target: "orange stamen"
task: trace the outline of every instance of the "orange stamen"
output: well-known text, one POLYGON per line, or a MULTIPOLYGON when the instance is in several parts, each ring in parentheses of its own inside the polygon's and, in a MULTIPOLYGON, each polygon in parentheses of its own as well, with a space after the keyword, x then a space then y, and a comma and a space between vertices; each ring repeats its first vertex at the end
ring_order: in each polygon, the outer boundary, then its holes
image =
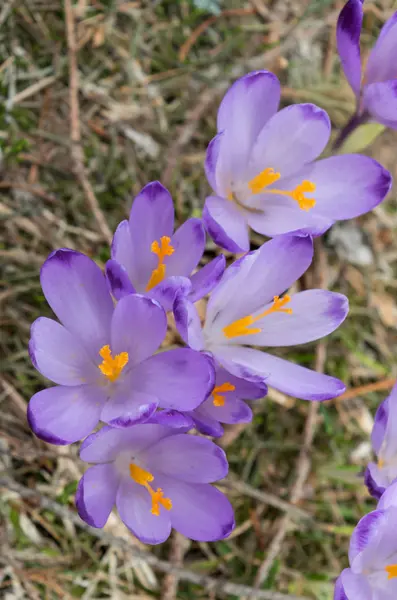
POLYGON ((128 362, 129 356, 127 352, 123 352, 112 357, 111 349, 109 345, 104 345, 99 352, 99 354, 103 359, 103 361, 98 367, 103 374, 112 382, 116 381, 120 375, 123 369, 128 362))
POLYGON ((272 184, 279 179, 281 175, 272 168, 265 169, 251 180, 250 180, 248 184, 252 193, 257 194, 261 192, 268 186, 272 184))
POLYGON ((165 278, 166 274, 166 265, 164 264, 164 260, 166 256, 170 256, 174 253, 174 249, 170 242, 171 242, 170 237, 166 236, 162 236, 160 239, 160 244, 156 239, 151 245, 151 250, 158 258, 158 263, 157 267, 153 270, 150 278, 148 283, 146 287, 146 291, 150 291, 154 287, 160 283, 165 278))
POLYGON ((215 407, 219 407, 224 406, 226 397, 220 393, 233 391, 235 390, 235 386, 229 382, 226 382, 221 385, 216 387, 215 387, 212 393, 213 399, 213 404, 215 407))
POLYGON ((252 193, 255 194, 261 193, 276 194, 290 197, 298 203, 300 209, 307 211, 314 207, 316 204, 315 198, 309 198, 304 195, 307 193, 311 193, 316 191, 316 184, 308 180, 304 180, 292 191, 272 189, 270 190, 265 189, 280 178, 280 173, 276 172, 271 168, 267 168, 251 180, 248 184, 252 193))
POLYGON ((147 489, 151 497, 152 504, 151 513, 156 516, 160 516, 160 505, 168 511, 172 509, 172 501, 164 496, 163 490, 159 487, 155 492, 152 488, 149 483, 154 480, 154 476, 150 472, 146 471, 134 463, 130 463, 129 468, 131 478, 137 483, 147 489))
POLYGON ((395 565, 390 565, 385 567, 385 570, 388 574, 388 578, 389 580, 397 577, 397 564, 393 564, 395 565))
POLYGON ((273 305, 268 309, 256 316, 250 315, 237 320, 222 329, 226 338, 230 339, 236 337, 260 333, 263 329, 259 328, 248 329, 250 326, 259 320, 268 315, 275 312, 282 312, 288 314, 292 314, 292 308, 284 308, 285 305, 289 303, 291 299, 289 295, 285 295, 281 300, 278 295, 273 298, 273 305))

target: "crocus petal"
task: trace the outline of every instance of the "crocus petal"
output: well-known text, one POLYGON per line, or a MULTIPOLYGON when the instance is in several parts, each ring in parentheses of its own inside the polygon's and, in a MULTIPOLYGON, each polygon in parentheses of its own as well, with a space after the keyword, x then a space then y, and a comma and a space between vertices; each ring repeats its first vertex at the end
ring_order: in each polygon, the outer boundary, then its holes
POLYGON ((349 599, 346 595, 343 586, 341 576, 340 576, 337 580, 335 584, 334 595, 333 600, 349 600, 349 599))
POLYGON ((201 326, 200 318, 194 304, 187 298, 181 294, 176 297, 176 299, 173 307, 175 322, 177 329, 184 342, 194 350, 202 350, 204 347, 204 339, 201 326))
POLYGON ((244 377, 248 374, 258 375, 265 379, 268 384, 284 393, 301 399, 313 401, 321 401, 334 398, 345 392, 345 386, 340 380, 311 370, 275 356, 249 348, 234 346, 220 346, 213 350, 216 359, 228 370, 238 377, 244 377))
POLYGON ((378 509, 382 510, 386 510, 391 507, 397 507, 397 480, 395 480, 388 488, 383 495, 378 505, 378 509))
POLYGON ((223 135, 223 132, 221 132, 212 139, 209 144, 207 149, 204 167, 207 179, 214 192, 218 193, 216 178, 216 167, 219 155, 220 149, 221 139, 223 135))
POLYGON ((366 156, 351 154, 346 154, 320 160, 303 168, 298 177, 292 178, 284 184, 292 189, 302 180, 309 180, 315 183, 316 191, 312 193, 317 203, 310 211, 314 215, 318 214, 333 221, 354 218, 371 210, 381 202, 389 191, 392 182, 390 173, 376 161, 366 156))
MULTIPOLYGON (((230 340, 231 344, 279 347, 297 345, 313 341, 322 338, 335 330, 344 320, 348 313, 348 300, 344 295, 324 290, 317 289, 304 291, 293 295, 286 306, 292 310, 292 314, 277 312, 271 313, 256 322, 255 326, 263 331, 254 335, 239 336, 230 340)), ((261 309, 260 314, 271 309, 273 302, 261 309)))
POLYGON ((191 302, 195 302, 211 292, 220 280, 224 272, 226 264, 225 256, 221 254, 201 268, 197 272, 192 275, 190 279, 192 287, 188 295, 188 297, 191 302))
POLYGON ((72 250, 61 249, 52 253, 42 266, 40 279, 44 294, 50 306, 59 319, 69 332, 79 339, 94 360, 96 360, 100 348, 109 343, 110 325, 113 309, 113 303, 107 287, 105 278, 98 266, 88 257, 72 250))
POLYGON ((237 398, 229 398, 229 392, 226 396, 226 400, 224 406, 215 406, 212 397, 208 399, 194 411, 198 416, 198 418, 203 417, 209 417, 219 422, 228 424, 243 423, 247 423, 251 422, 253 414, 251 409, 244 401, 237 398))
POLYGON ((29 354, 32 362, 36 369, 47 378, 60 385, 74 386, 94 382, 100 374, 97 368, 88 356, 86 351, 78 339, 56 321, 41 316, 33 324, 31 328, 31 337, 29 343, 29 354))
POLYGON ((213 388, 215 377, 212 359, 203 354, 187 348, 185 349, 178 348, 158 354, 148 359, 139 365, 132 371, 131 375, 135 387, 144 393, 157 398, 160 408, 172 409, 184 411, 192 410, 202 403, 213 388))
POLYGON ((308 237, 280 236, 265 243, 256 251, 251 253, 227 269, 221 281, 211 295, 207 308, 207 315, 204 330, 210 340, 216 338, 219 343, 225 341, 222 328, 240 318, 257 312, 265 305, 272 301, 274 296, 279 296, 295 282, 307 269, 312 261, 313 251, 313 241, 308 237))
POLYGON ((194 423, 192 418, 188 414, 173 410, 161 410, 154 413, 148 422, 153 423, 159 424, 164 426, 184 431, 188 431, 194 427, 194 423))
POLYGON ((362 27, 363 15, 362 0, 349 0, 342 10, 338 18, 336 36, 338 52, 342 63, 343 70, 348 81, 356 96, 359 96, 361 84, 361 68, 360 45, 360 36, 362 27))
MULTIPOLYGON (((373 83, 365 87, 364 92, 363 101, 366 108, 373 118, 380 123, 390 128, 397 129, 397 79, 385 81, 386 82, 373 83)), ((396 37, 397 35, 397 26, 396 29, 396 37)))
POLYGON ((130 227, 128 220, 123 220, 118 226, 114 234, 111 247, 111 258, 124 267, 131 282, 134 277, 134 264, 133 249, 131 239, 130 227))
POLYGON ((145 456, 145 462, 150 472, 154 470, 182 481, 194 483, 210 483, 226 477, 228 470, 228 463, 224 451, 209 440, 201 437, 181 433, 163 439, 148 449, 145 456))
POLYGON ((360 556, 367 547, 374 543, 374 541, 380 539, 380 534, 386 519, 384 511, 377 510, 369 513, 360 520, 355 529, 350 540, 349 553, 349 558, 350 564, 353 564, 356 558, 360 556))
POLYGON ((81 440, 91 433, 98 423, 102 406, 106 400, 105 391, 99 387, 88 385, 80 386, 58 386, 43 390, 35 394, 29 402, 27 415, 30 427, 39 438, 49 443, 61 445, 69 444, 81 440))
POLYGON ((270 117, 276 113, 280 98, 280 85, 276 76, 267 71, 256 71, 242 77, 231 86, 223 98, 218 111, 217 124, 218 132, 224 132, 220 144, 220 149, 217 164, 217 176, 222 178, 237 177, 243 172, 253 145, 259 133, 270 117))
POLYGON ((123 352, 128 352, 128 368, 133 366, 148 358, 157 350, 164 339, 167 328, 167 322, 166 315, 162 307, 155 300, 136 294, 132 294, 122 298, 115 308, 111 326, 111 348, 114 355, 123 352))
MULTIPOLYGON (((379 451, 380 458, 390 463, 395 463, 397 456, 397 386, 395 385, 391 393, 387 399, 388 407, 388 415, 385 434, 382 446, 379 451)), ((397 463, 396 468, 397 470, 397 463)))
POLYGON ((218 420, 211 417, 204 412, 203 405, 201 405, 196 409, 189 413, 194 422, 194 426, 198 431, 204 435, 217 438, 222 436, 224 433, 224 429, 218 420))
POLYGON ((111 258, 105 265, 105 273, 109 288, 110 291, 116 300, 120 300, 123 296, 136 292, 131 282, 128 274, 126 268, 111 258))
POLYGON ((376 499, 380 499, 384 492, 389 482, 386 479, 384 475, 383 470, 379 468, 377 464, 370 462, 365 471, 364 480, 370 494, 376 499))
POLYGON ((172 310, 176 297, 180 294, 185 296, 189 294, 192 288, 191 282, 189 278, 181 276, 172 276, 165 279, 153 288, 147 293, 147 296, 158 302, 166 312, 172 310))
POLYGON ((344 590, 345 596, 349 600, 373 600, 374 598, 370 585, 364 575, 357 573, 353 573, 352 569, 345 569, 341 575, 341 581, 344 590))
POLYGON ((148 421, 158 408, 158 403, 157 398, 149 394, 143 393, 132 388, 133 382, 130 378, 126 378, 122 385, 111 396, 101 411, 101 420, 113 427, 122 428, 130 427, 148 421))
POLYGON ((83 461, 91 463, 101 463, 114 461, 118 455, 124 450, 129 449, 135 453, 139 452, 155 443, 163 437, 174 433, 172 429, 155 424, 134 425, 136 426, 126 429, 118 429, 106 426, 86 438, 81 445, 80 450, 80 457, 83 461))
POLYGON ((174 208, 171 194, 159 182, 155 181, 146 185, 134 200, 131 209, 129 222, 130 228, 132 250, 133 270, 132 283, 138 291, 143 292, 146 288, 152 272, 157 266, 157 257, 151 250, 151 246, 154 241, 159 241, 162 236, 172 237, 174 224, 174 208))
POLYGON ((164 491, 165 496, 170 498, 173 506, 169 514, 173 528, 190 539, 198 541, 215 541, 227 537, 235 527, 233 509, 227 497, 217 489, 209 484, 199 484, 182 482, 170 477, 160 476, 154 479, 164 491))
MULTIPOLYGON (((390 410, 389 401, 390 395, 380 404, 375 415, 373 429, 371 435, 371 440, 373 448, 377 455, 379 455, 380 450, 383 444, 388 422, 389 414, 390 410)), ((397 396, 397 386, 395 386, 396 392, 396 398, 397 396)), ((394 401, 397 403, 397 400, 394 401)))
POLYGON ((175 275, 188 277, 197 266, 203 254, 205 246, 205 231, 201 220, 196 218, 191 218, 184 222, 182 226, 177 230, 171 239, 171 244, 174 249, 173 255, 165 257, 166 273, 167 277, 175 275))
POLYGON ((101 464, 89 468, 84 474, 79 483, 76 494, 76 503, 77 509, 81 518, 90 525, 97 528, 102 528, 106 523, 113 507, 115 503, 119 481, 119 477, 113 465, 109 464, 101 464))
POLYGON ((246 252, 249 248, 249 238, 248 229, 243 212, 232 202, 216 196, 211 196, 206 199, 203 211, 203 220, 209 234, 217 245, 231 252, 235 253, 246 252))
POLYGON ((171 526, 170 511, 165 510, 161 510, 158 516, 151 514, 151 497, 147 490, 130 479, 123 479, 119 487, 116 500, 117 509, 123 522, 141 542, 155 545, 163 542, 169 537, 171 530, 171 526))
POLYGON ((302 166, 314 160, 322 153, 329 139, 331 127, 329 118, 326 112, 313 104, 299 104, 286 107, 271 117, 259 135, 253 147, 248 166, 248 180, 254 177, 270 166, 283 177, 287 177, 299 171, 302 166))
POLYGON ((397 76, 397 70, 395 57, 397 56, 397 10, 383 27, 377 41, 370 54, 367 62, 365 74, 365 79, 367 83, 372 83, 395 79, 397 76))

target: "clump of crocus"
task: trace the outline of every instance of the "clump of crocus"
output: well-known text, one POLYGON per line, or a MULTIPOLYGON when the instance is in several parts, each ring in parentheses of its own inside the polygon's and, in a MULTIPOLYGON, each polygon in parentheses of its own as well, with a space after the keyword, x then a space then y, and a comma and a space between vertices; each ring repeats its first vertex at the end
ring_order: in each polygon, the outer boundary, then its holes
POLYGON ((183 433, 176 433, 174 429, 155 424, 141 424, 123 430, 106 427, 86 439, 81 448, 80 455, 83 461, 95 464, 86 471, 78 486, 76 502, 80 517, 91 525, 99 528, 104 526, 115 504, 122 520, 137 538, 148 544, 158 544, 168 539, 172 527, 190 539, 201 541, 213 541, 227 537, 234 527, 233 510, 226 496, 210 484, 225 477, 228 471, 228 464, 224 451, 207 439, 183 433))
POLYGON ((380 405, 376 413, 374 427, 372 433, 372 445, 377 458, 377 462, 370 462, 366 470, 365 477, 366 484, 371 494, 376 498, 380 498, 385 490, 393 481, 397 479, 397 383, 391 393, 380 405))
POLYGON ((369 211, 383 200, 391 186, 391 175, 378 163, 369 157, 353 154, 316 160, 323 151, 329 139, 331 127, 327 112, 312 104, 292 105, 277 112, 280 98, 280 85, 275 75, 265 70, 249 74, 236 81, 227 92, 219 108, 217 123, 218 134, 209 144, 205 165, 207 178, 215 194, 206 199, 203 218, 209 233, 218 245, 232 252, 248 251, 249 247, 249 228, 270 237, 293 232, 315 235, 323 234, 337 220, 351 219, 369 211))
POLYGON ((337 581, 335 589, 334 600, 396 600, 397 594, 397 481, 383 495, 376 510, 362 518, 355 529, 350 542, 349 559, 350 567, 344 570, 337 581))
POLYGON ((157 181, 147 184, 133 201, 129 219, 121 222, 115 233, 111 249, 111 260, 106 263, 106 274, 111 292, 117 300, 128 294, 137 292, 157 300, 167 311, 171 309, 177 292, 182 291, 196 301, 210 291, 219 279, 225 269, 225 260, 223 256, 219 256, 197 273, 192 275, 203 254, 205 245, 205 231, 200 219, 190 218, 178 229, 174 232, 174 208, 171 194, 157 181))
POLYGON ((29 352, 34 366, 45 376, 58 385, 38 392, 31 398, 28 408, 29 423, 38 437, 53 444, 67 444, 80 440, 92 432, 100 420, 122 428, 149 419, 158 408, 183 411, 192 410, 205 400, 214 385, 214 369, 211 360, 204 355, 186 348, 170 350, 153 355, 163 342, 167 328, 167 319, 163 308, 153 299, 133 294, 122 298, 115 308, 101 269, 87 256, 71 250, 61 249, 51 254, 41 269, 41 285, 47 301, 61 323, 47 318, 39 318, 32 325, 29 352))
POLYGON ((363 20, 363 0, 349 0, 341 12, 337 23, 337 46, 345 75, 356 97, 356 112, 340 138, 338 144, 358 125, 372 119, 388 127, 397 128, 397 10, 384 25, 363 69, 361 64, 360 39, 363 20))
POLYGON ((311 370, 250 346, 274 347, 293 346, 319 339, 335 330, 344 320, 348 312, 348 299, 343 295, 320 289, 309 290, 290 295, 284 294, 307 269, 312 261, 313 245, 310 237, 280 236, 263 244, 261 248, 244 256, 227 268, 222 279, 210 295, 203 329, 195 307, 183 294, 177 297, 174 307, 176 324, 183 339, 192 348, 208 352, 229 373, 236 377, 257 383, 261 381, 292 396, 309 400, 324 400, 336 397, 346 389, 340 380, 311 370))

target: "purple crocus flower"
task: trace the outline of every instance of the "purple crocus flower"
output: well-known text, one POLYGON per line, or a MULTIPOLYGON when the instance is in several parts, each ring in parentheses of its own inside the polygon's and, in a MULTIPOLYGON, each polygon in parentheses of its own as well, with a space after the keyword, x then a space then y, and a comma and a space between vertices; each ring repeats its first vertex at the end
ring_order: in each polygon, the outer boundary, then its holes
POLYGON ((166 311, 171 310, 177 291, 182 291, 187 294, 195 301, 207 294, 217 282, 223 273, 225 266, 225 258, 220 255, 197 273, 192 275, 203 254, 205 243, 205 232, 201 220, 196 218, 188 219, 174 234, 174 208, 171 194, 158 182, 153 182, 146 185, 134 200, 129 219, 121 222, 114 235, 111 251, 112 259, 106 263, 106 274, 111 292, 117 300, 129 293, 137 292, 157 300, 166 311))
POLYGON ((369 56, 365 69, 362 71, 360 51, 360 39, 363 17, 363 0, 349 0, 340 13, 337 26, 337 45, 345 75, 356 97, 357 105, 356 115, 352 119, 351 126, 355 126, 371 118, 391 128, 397 128, 397 10, 384 25, 376 43, 369 56))
POLYGON ((155 300, 134 294, 121 299, 115 308, 107 286, 105 277, 97 265, 87 256, 71 250, 63 249, 53 252, 45 262, 41 271, 41 284, 45 297, 61 324, 51 319, 41 317, 32 324, 29 352, 34 366, 45 376, 58 385, 38 392, 31 398, 28 409, 29 423, 38 437, 53 444, 68 444, 81 439, 91 433, 100 420, 121 427, 148 420, 158 407, 166 409, 193 410, 207 397, 214 384, 214 369, 210 358, 189 349, 174 349, 154 355, 164 339, 167 327, 167 318, 163 309, 155 300))
POLYGON ((343 295, 319 289, 281 296, 307 269, 312 261, 313 245, 310 237, 280 236, 263 244, 259 249, 244 256, 229 267, 209 298, 203 330, 195 306, 180 294, 175 301, 174 311, 177 327, 184 341, 192 348, 209 352, 222 367, 236 377, 253 381, 261 380, 287 394, 309 400, 324 400, 336 397, 346 389, 340 380, 308 369, 273 355, 248 347, 253 346, 279 347, 296 345, 316 340, 334 331, 344 320, 348 311, 348 299, 343 295))
POLYGON ((225 477, 228 471, 228 464, 224 451, 207 439, 183 433, 176 433, 174 429, 155 424, 141 424, 123 430, 106 427, 90 436, 83 442, 80 453, 81 460, 96 464, 86 471, 79 484, 76 496, 76 504, 81 518, 92 526, 99 528, 104 526, 115 503, 122 520, 137 538, 148 544, 158 544, 168 539, 172 527, 190 539, 201 541, 213 541, 227 537, 235 526, 232 506, 224 494, 210 484, 225 477))
POLYGON ((373 448, 377 457, 377 463, 371 462, 366 469, 365 480, 367 486, 371 494, 376 498, 380 498, 384 491, 393 481, 397 479, 397 383, 391 393, 380 405, 376 413, 374 427, 372 433, 372 442, 373 448))
POLYGON ((353 533, 350 544, 349 555, 350 568, 345 569, 336 582, 334 600, 396 600, 397 594, 397 482, 385 492, 379 503, 377 510, 370 513, 361 519, 353 533))
POLYGON ((280 84, 275 75, 265 70, 249 74, 236 81, 227 92, 220 105, 217 122, 218 134, 209 144, 205 165, 207 178, 215 194, 206 199, 203 216, 208 231, 218 245, 232 252, 248 251, 249 247, 249 227, 259 233, 270 237, 293 232, 321 235, 337 220, 351 219, 369 211, 382 201, 391 186, 391 175, 378 163, 369 157, 358 155, 335 156, 316 161, 328 142, 331 128, 329 118, 325 111, 312 104, 300 104, 289 106, 277 112, 280 98, 280 84))
POLYGON ((184 414, 190 416, 196 429, 202 434, 214 437, 220 437, 225 433, 221 423, 229 424, 244 423, 249 423, 252 419, 252 409, 246 404, 245 400, 256 400, 263 397, 267 394, 267 387, 262 378, 257 378, 250 381, 236 377, 218 365, 216 368, 216 373, 215 386, 210 396, 200 405, 196 409, 184 414))

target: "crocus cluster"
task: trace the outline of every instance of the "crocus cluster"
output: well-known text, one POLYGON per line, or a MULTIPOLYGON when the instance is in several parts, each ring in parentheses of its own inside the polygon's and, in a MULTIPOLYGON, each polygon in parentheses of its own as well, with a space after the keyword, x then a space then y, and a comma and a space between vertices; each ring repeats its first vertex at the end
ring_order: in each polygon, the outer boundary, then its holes
POLYGON ((249 402, 265 397, 268 385, 303 400, 320 401, 334 398, 344 391, 345 385, 334 377, 312 371, 271 353, 273 348, 294 346, 317 340, 334 331, 348 316, 348 298, 338 293, 320 289, 299 290, 299 280, 313 260, 313 236, 323 233, 338 219, 347 219, 369 211, 383 199, 391 186, 391 175, 371 158, 355 155, 316 160, 326 145, 331 129, 326 112, 311 104, 296 105, 277 112, 281 88, 275 75, 262 70, 241 78, 231 87, 220 105, 217 135, 207 148, 206 172, 215 194, 206 200, 203 219, 191 218, 174 231, 174 209, 171 195, 158 181, 147 184, 133 201, 129 218, 118 225, 104 273, 92 259, 71 249, 55 250, 41 268, 41 288, 57 320, 41 317, 32 324, 29 352, 34 367, 54 384, 31 397, 27 417, 35 435, 52 444, 68 444, 81 441, 80 458, 89 465, 79 484, 75 501, 81 518, 94 527, 104 527, 114 505, 129 530, 144 543, 157 544, 167 539, 172 527, 193 540, 212 541, 228 537, 234 526, 233 508, 227 498, 214 484, 228 474, 226 454, 206 436, 221 437, 224 424, 247 423, 253 418, 249 402), (221 248, 245 253, 227 267, 222 253, 201 268, 207 231, 221 248), (173 320, 182 340, 178 348, 168 349, 165 344, 168 320, 173 320), (273 238, 250 253, 248 226, 273 238), (195 303, 205 297, 203 314, 200 318, 195 303))
POLYGON ((345 75, 356 97, 356 112, 349 125, 348 129, 352 129, 359 124, 371 119, 392 128, 397 129, 397 10, 384 25, 366 63, 365 69, 361 64, 360 41, 363 19, 363 0, 349 0, 341 12, 337 23, 337 45, 345 75))

